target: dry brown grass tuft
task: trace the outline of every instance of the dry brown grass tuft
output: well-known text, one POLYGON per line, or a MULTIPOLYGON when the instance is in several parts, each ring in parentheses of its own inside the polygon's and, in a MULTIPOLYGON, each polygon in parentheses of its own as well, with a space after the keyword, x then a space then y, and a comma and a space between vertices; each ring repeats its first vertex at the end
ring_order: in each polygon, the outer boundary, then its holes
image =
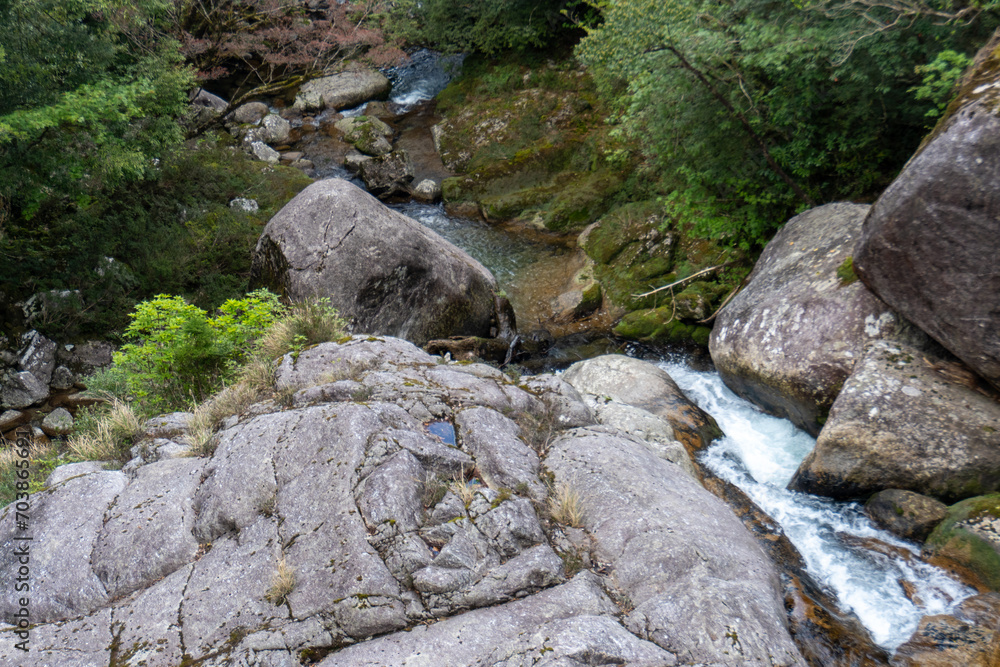
POLYGON ((285 604, 289 595, 294 591, 296 580, 294 571, 288 566, 284 556, 279 560, 277 569, 272 578, 270 587, 265 595, 266 600, 277 606, 285 604))
POLYGON ((576 490, 566 484, 559 484, 549 498, 548 503, 550 517, 556 522, 581 529, 584 525, 585 517, 579 495, 576 490))
POLYGON ((123 460, 128 458, 128 448, 143 435, 143 422, 130 404, 112 397, 108 408, 93 421, 92 427, 74 434, 68 440, 68 449, 76 456, 86 460, 123 460))

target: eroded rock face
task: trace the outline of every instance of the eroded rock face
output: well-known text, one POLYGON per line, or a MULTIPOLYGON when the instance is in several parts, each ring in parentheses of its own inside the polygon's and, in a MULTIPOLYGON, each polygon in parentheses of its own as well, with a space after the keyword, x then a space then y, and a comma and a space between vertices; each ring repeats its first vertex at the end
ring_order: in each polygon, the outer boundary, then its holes
POLYGON ((878 341, 869 346, 835 402, 814 449, 801 464, 788 488, 839 498, 863 498, 886 488, 910 490, 951 502, 1000 489, 1000 403, 938 373, 933 355, 902 344, 878 341))
POLYGON ((815 435, 819 432, 822 420, 860 356, 866 342, 895 333, 900 322, 890 309, 844 270, 837 272, 852 255, 868 206, 838 203, 811 209, 790 220, 769 243, 754 268, 749 284, 719 313, 709 343, 712 359, 724 381, 735 393, 815 435))
MULTIPOLYGON (((163 667, 181 664, 287 666, 322 660, 323 665, 409 665, 426 657, 439 664, 587 664, 672 665, 689 663, 803 665, 785 627, 776 572, 732 513, 651 445, 608 425, 565 430, 571 424, 592 422, 593 414, 571 386, 551 375, 521 387, 495 369, 477 364, 444 364, 400 339, 371 337, 323 344, 277 361, 278 387, 287 407, 267 400, 226 421, 211 458, 135 458, 128 475, 79 464, 54 471, 56 486, 32 497, 35 540, 32 545, 33 606, 32 655, 15 654, 16 633, 0 627, 0 658, 28 666, 134 664, 163 667), (555 480, 579 488, 583 528, 555 525, 538 509, 547 496, 541 465, 545 462, 555 480), (569 577, 564 562, 588 568, 569 577)), ((3 521, 0 578, 12 581, 12 520, 3 521)), ((186 425, 186 415, 168 415, 146 425, 152 434, 176 436, 186 425)), ((17 608, 8 590, 0 598, 2 618, 9 622, 17 608)), ((669 428, 648 422, 650 432, 669 428)))
POLYGON ((1000 169, 1000 117, 996 110, 1000 39, 995 36, 977 58, 978 66, 960 94, 951 114, 940 122, 931 137, 874 205, 864 225, 856 250, 858 274, 874 293, 926 332, 992 384, 1000 389, 1000 271, 996 270, 1000 256, 1000 188, 996 179, 1000 169))
POLYGON ((377 200, 345 180, 333 179, 313 183, 288 203, 266 226, 253 255, 251 283, 270 288, 294 300, 326 297, 357 330, 395 335, 423 345, 427 340, 455 335, 489 336, 494 317, 495 279, 481 264, 422 225, 381 205, 377 200))
POLYGON ((875 522, 887 530, 905 539, 922 542, 945 517, 947 513, 947 505, 937 500, 914 492, 897 489, 888 489, 875 494, 866 502, 864 512, 875 522))
POLYGON ((1000 594, 990 593, 969 598, 960 604, 954 615, 925 616, 913 636, 898 649, 891 662, 894 667, 950 667, 960 665, 964 667, 995 667, 1000 655, 1000 594))

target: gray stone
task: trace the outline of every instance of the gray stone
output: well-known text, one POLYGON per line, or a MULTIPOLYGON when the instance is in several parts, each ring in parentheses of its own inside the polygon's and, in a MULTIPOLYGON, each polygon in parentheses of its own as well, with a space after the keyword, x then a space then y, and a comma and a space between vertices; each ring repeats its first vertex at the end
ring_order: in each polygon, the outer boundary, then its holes
POLYGON ((310 81, 302 86, 295 100, 294 107, 304 111, 314 111, 326 108, 337 109, 350 108, 372 99, 388 94, 391 84, 385 76, 372 70, 358 69, 310 81))
POLYGON ((280 154, 262 141, 253 141, 249 143, 249 152, 257 159, 261 161, 273 164, 278 164, 280 160, 280 154))
POLYGON ((49 384, 52 389, 59 390, 67 390, 73 387, 77 380, 76 375, 65 366, 61 365, 55 368, 53 372, 52 377, 49 384))
POLYGON ((242 105, 233 112, 233 119, 236 123, 243 124, 258 124, 269 112, 267 105, 261 102, 250 102, 242 105))
POLYGON ((815 436, 825 416, 868 341, 893 336, 902 325, 897 315, 860 282, 838 277, 838 269, 851 257, 869 206, 837 202, 812 209, 792 218, 771 240, 755 266, 747 286, 718 314, 709 345, 713 361, 729 389, 769 412, 788 419, 815 436))
POLYGON ((72 345, 67 345, 57 348, 57 362, 67 367, 79 376, 85 376, 111 364, 114 347, 106 341, 88 341, 82 344, 72 345))
POLYGON ((143 433, 148 438, 155 439, 159 438, 168 439, 173 439, 187 434, 193 414, 189 412, 175 412, 159 415, 148 420, 143 425, 143 433))
POLYGON ((47 414, 40 425, 45 434, 51 437, 62 436, 68 435, 73 430, 74 424, 73 418, 69 411, 60 407, 47 414))
POLYGON ((1000 251, 1000 191, 997 187, 997 174, 1000 170, 1000 119, 996 110, 998 77, 995 50, 999 41, 995 38, 980 51, 976 65, 962 82, 963 90, 916 154, 876 202, 864 224, 855 252, 858 276, 881 298, 995 386, 1000 389, 1000 309, 996 295, 1000 292, 1000 272, 997 268, 1000 251))
POLYGON ((875 494, 866 502, 864 511, 871 519, 885 529, 903 538, 920 542, 924 541, 937 524, 947 516, 948 508, 944 503, 929 497, 910 491, 895 489, 888 489, 875 494))
POLYGON ((262 138, 264 142, 270 145, 278 146, 287 144, 290 140, 291 124, 286 120, 280 116, 272 113, 264 117, 262 123, 262 138))
POLYGON ((379 119, 367 116, 355 116, 342 119, 335 123, 335 127, 345 134, 344 140, 353 146, 361 153, 372 156, 386 155, 392 151, 392 146, 389 140, 393 133, 392 129, 379 119))
POLYGON ((44 483, 44 487, 53 487, 67 480, 72 478, 90 474, 104 472, 106 463, 99 461, 82 461, 84 462, 73 463, 62 465, 55 468, 46 479, 44 483))
POLYGON ((414 178, 415 170, 414 165, 409 155, 405 150, 399 149, 359 163, 358 173, 369 192, 381 199, 386 199, 399 196, 408 196, 410 192, 410 184, 414 178))
POLYGON ((614 584, 635 606, 623 621, 627 629, 674 654, 680 663, 805 665, 789 634, 778 574, 766 555, 729 508, 673 465, 660 458, 639 441, 592 428, 570 430, 555 440, 546 461, 558 484, 566 484, 578 493, 585 526, 595 542, 592 555, 612 569, 614 584))
POLYGON ((211 550, 195 564, 188 581, 179 615, 185 652, 195 660, 214 652, 232 640, 233 633, 269 623, 273 624, 289 617, 287 608, 277 607, 265 600, 280 559, 281 548, 274 520, 261 517, 255 524, 246 528, 239 536, 231 535, 213 542, 211 550))
POLYGON ((372 160, 372 156, 365 155, 359 151, 353 149, 345 155, 344 162, 344 166, 350 171, 355 173, 359 171, 363 163, 372 160))
POLYGON ((117 630, 118 660, 122 665, 141 665, 145 667, 175 667, 182 663, 184 653, 179 620, 185 591, 194 566, 189 564, 179 569, 136 596, 127 600, 115 607, 113 612, 114 624, 117 630))
MULTIPOLYGON (((46 491, 31 497, 30 520, 30 568, 32 581, 31 600, 31 619, 34 624, 63 620, 90 613, 109 604, 109 596, 90 565, 91 556, 107 509, 127 484, 123 473, 106 471, 72 478, 46 491)), ((20 535, 14 519, 15 506, 10 504, 0 516, 0 580, 14 582, 20 565, 14 551, 19 543, 15 538, 20 535)), ((17 593, 12 585, 0 590, 0 620, 10 622, 14 613, 19 609, 17 593)))
POLYGON ((490 487, 503 487, 514 489, 524 484, 532 498, 541 499, 545 497, 545 490, 538 476, 540 467, 538 455, 519 438, 520 428, 515 422, 492 409, 481 407, 474 407, 460 412, 456 415, 455 420, 461 446, 475 458, 477 469, 490 487))
POLYGON ((0 663, 20 667, 106 667, 111 664, 112 628, 111 609, 105 609, 91 616, 61 623, 56 623, 31 627, 27 652, 21 650, 15 645, 24 640, 10 630, 0 631, 0 663))
POLYGON ((682 443, 674 439, 674 432, 668 420, 640 408, 622 403, 591 396, 589 403, 598 423, 618 429, 643 441, 660 457, 678 465, 693 479, 699 480, 698 473, 690 456, 682 443))
POLYGON ((864 498, 880 490, 891 488, 909 490, 935 497, 947 503, 1000 490, 1000 404, 966 386, 937 373, 936 367, 948 364, 930 354, 902 344, 879 341, 870 344, 837 399, 813 451, 803 461, 788 487, 835 498, 864 498))
POLYGON ((372 528, 384 522, 391 522, 397 531, 404 532, 415 530, 419 527, 422 510, 420 491, 425 474, 424 469, 418 460, 408 451, 400 451, 379 466, 364 479, 358 491, 358 507, 367 524, 372 528))
POLYGON ((20 370, 32 373, 41 383, 48 385, 51 380, 56 363, 56 344, 36 331, 31 331, 21 337, 22 347, 18 364, 20 370))
POLYGON ((432 179, 424 179, 415 186, 412 191, 413 198, 428 203, 433 203, 439 200, 442 195, 441 185, 436 181, 432 179))
POLYGON ((431 339, 457 335, 489 335, 494 312, 495 279, 481 264, 422 225, 387 208, 355 186, 341 179, 329 179, 311 184, 283 208, 266 226, 253 255, 251 284, 269 287, 294 300, 329 296, 332 305, 359 330, 399 336, 421 344, 431 339))
POLYGON ((713 418, 705 413, 686 397, 666 371, 652 363, 620 355, 605 355, 575 363, 563 373, 562 379, 574 387, 577 391, 635 406, 667 420, 673 429, 675 438, 680 441, 691 451, 697 451, 707 446, 714 439, 722 435, 713 418))
POLYGON ((49 396, 49 387, 30 372, 24 371, 19 372, 5 371, 0 376, 0 407, 7 409, 18 409, 28 407, 45 399, 49 396))
MULTIPOLYGON (((503 664, 501 660, 515 660, 533 648, 522 644, 525 635, 538 633, 544 624, 567 619, 600 616, 613 616, 619 611, 603 591, 596 576, 585 571, 567 583, 526 598, 494 607, 474 610, 430 625, 418 625, 410 630, 376 638, 335 652, 320 663, 320 667, 332 667, 343 665, 380 667, 425 664, 446 665, 503 664)), ((545 636, 539 637, 534 647, 536 654, 543 653, 545 636)), ((660 650, 661 664, 675 664, 669 654, 660 650)), ((647 642, 640 642, 654 652, 659 649, 647 642)), ((530 664, 530 659, 506 664, 530 664)), ((628 636, 624 629, 616 638, 628 636)), ((613 647, 605 646, 611 653, 615 655, 613 647)), ((586 641, 585 635, 578 638, 581 643, 586 641)))
POLYGON ((408 342, 391 336, 373 337, 355 336, 343 341, 322 343, 303 351, 296 356, 291 354, 285 355, 278 363, 276 374, 276 385, 278 389, 299 386, 303 387, 345 380, 360 380, 370 371, 385 370, 400 366, 430 366, 436 363, 434 358, 408 342))
POLYGON ((192 105, 209 108, 218 113, 224 112, 228 107, 228 103, 220 97, 200 88, 197 93, 191 101, 192 105))
POLYGON ((235 210, 248 213, 256 213, 259 209, 259 205, 254 199, 241 198, 237 198, 229 201, 229 207, 235 210))
POLYGON ((0 416, 0 433, 4 433, 30 420, 30 414, 17 410, 4 410, 0 416))
POLYGON ((117 598, 146 587, 192 561, 198 550, 198 543, 191 533, 194 522, 193 496, 200 483, 206 462, 200 459, 187 458, 156 463, 142 467, 108 513, 91 557, 91 566, 112 598, 117 598))

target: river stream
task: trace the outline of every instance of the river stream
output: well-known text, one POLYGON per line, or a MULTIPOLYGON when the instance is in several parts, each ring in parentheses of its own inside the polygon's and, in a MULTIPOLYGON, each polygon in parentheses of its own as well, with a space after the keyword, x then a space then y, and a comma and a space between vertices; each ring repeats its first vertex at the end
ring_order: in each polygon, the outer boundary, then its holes
MULTIPOLYGON (((787 421, 769 416, 729 391, 716 372, 693 370, 683 359, 661 357, 659 363, 691 399, 715 418, 726 435, 703 452, 701 463, 721 478, 737 486, 780 525, 805 560, 807 570, 867 627, 876 643, 891 652, 910 637, 923 615, 949 613, 974 591, 919 559, 919 546, 901 540, 873 526, 856 503, 842 503, 785 489, 786 485, 816 441, 787 421)), ((564 280, 572 253, 566 248, 477 221, 448 215, 442 206, 410 202, 393 204, 393 208, 434 230, 484 264, 494 275, 511 300, 522 332, 548 324, 553 314, 553 295, 543 287, 564 280)), ((395 89, 390 101, 403 113, 432 98, 446 85, 451 72, 461 60, 441 61, 427 51, 413 55, 410 65, 390 73, 395 89)), ((549 354, 565 362, 610 351, 616 345, 608 337, 556 346, 549 354)), ((347 178, 362 186, 334 160, 316 160, 318 176, 347 178)), ((430 137, 414 133, 413 142, 428 142, 430 137)), ((433 164, 423 168, 434 173, 444 168, 433 164)), ((423 124, 423 132, 429 136, 430 120, 423 124)), ((361 108, 347 113, 361 113, 361 108)))

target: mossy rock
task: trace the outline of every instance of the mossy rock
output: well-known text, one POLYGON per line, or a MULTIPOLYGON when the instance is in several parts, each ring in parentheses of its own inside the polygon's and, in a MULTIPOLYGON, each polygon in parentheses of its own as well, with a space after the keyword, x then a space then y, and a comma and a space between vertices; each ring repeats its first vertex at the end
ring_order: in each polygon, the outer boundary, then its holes
POLYGON ((364 154, 375 156, 384 155, 392 151, 392 146, 388 139, 393 133, 392 129, 378 118, 369 116, 356 116, 342 119, 335 124, 336 128, 345 133, 345 141, 364 154))
POLYGON ((614 328, 615 333, 624 337, 650 342, 676 342, 687 343, 691 342, 707 347, 711 328, 706 326, 687 323, 677 320, 672 306, 663 306, 658 308, 634 311, 626 315, 614 328))
POLYGON ((686 285, 674 298, 674 305, 676 309, 676 317, 682 319, 705 320, 713 313, 713 305, 723 293, 727 291, 726 286, 714 282, 702 281, 697 281, 686 285))
POLYGON ((947 517, 935 528, 926 541, 924 552, 932 561, 958 571, 981 589, 1000 591, 1000 494, 995 493, 966 499, 949 507, 947 517))

